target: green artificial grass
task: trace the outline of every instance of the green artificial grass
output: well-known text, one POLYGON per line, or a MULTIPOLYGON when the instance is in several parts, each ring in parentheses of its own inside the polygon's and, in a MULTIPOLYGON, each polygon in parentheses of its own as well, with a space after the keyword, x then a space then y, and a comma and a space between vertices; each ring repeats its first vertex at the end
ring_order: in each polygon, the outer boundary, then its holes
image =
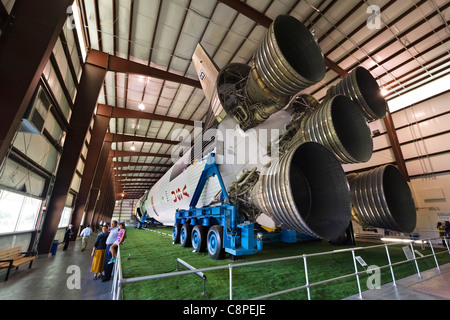
MULTIPOLYGON (((212 260, 207 253, 193 253, 191 248, 183 248, 178 244, 173 246, 171 237, 146 230, 139 230, 131 227, 127 229, 127 239, 121 249, 123 279, 173 272, 177 270, 177 257, 198 269, 254 261, 330 251, 350 248, 346 246, 335 246, 325 242, 303 242, 294 244, 280 243, 264 243, 263 250, 257 254, 246 256, 241 260, 233 262, 226 258, 222 260, 212 260)), ((202 296, 203 288, 203 280, 194 274, 164 278, 124 284, 122 290, 123 300, 229 300, 229 269, 206 271, 206 295, 202 296)), ((303 259, 290 260, 233 268, 233 299, 237 300, 254 298, 274 292, 301 286, 306 284, 303 259)), ((354 273, 355 271, 351 252, 309 257, 307 263, 310 284, 332 278, 354 273)), ((355 275, 347 278, 311 287, 311 300, 337 300, 359 293, 355 275)), ((355 251, 369 266, 373 265, 382 266, 388 264, 385 247, 355 251)), ((416 273, 414 261, 393 267, 396 280, 416 273)), ((280 300, 307 299, 307 289, 297 291, 270 298, 280 300)), ((406 260, 401 244, 389 248, 392 263, 406 260)), ((433 256, 418 261, 420 271, 436 267, 433 256)), ((387 267, 380 270, 381 285, 392 282, 391 270, 387 267)), ((370 275, 365 272, 360 275, 361 291, 368 290, 367 282, 370 275)), ((450 254, 444 253, 437 255, 438 264, 450 263, 450 254)), ((377 245, 373 243, 357 242, 357 248, 377 245)), ((171 234, 172 228, 156 228, 157 231, 171 234)), ((430 249, 421 250, 419 246, 414 247, 425 255, 430 254, 430 249)), ((358 271, 365 271, 363 267, 358 264, 358 271)), ((188 270, 184 267, 180 266, 180 270, 188 270)), ((444 250, 435 248, 436 252, 444 250)))

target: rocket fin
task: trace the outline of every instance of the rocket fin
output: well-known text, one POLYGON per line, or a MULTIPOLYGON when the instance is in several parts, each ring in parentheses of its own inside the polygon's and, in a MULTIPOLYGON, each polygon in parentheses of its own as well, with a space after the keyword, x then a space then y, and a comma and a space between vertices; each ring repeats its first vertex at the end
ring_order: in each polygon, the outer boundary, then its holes
MULTIPOLYGON (((214 116, 216 120, 220 123, 226 115, 226 114, 221 105, 217 92, 216 87, 216 83, 220 70, 199 42, 196 48, 193 55, 192 59, 204 93, 207 99, 210 104, 210 113, 214 116)), ((206 129, 210 124, 212 123, 206 123, 206 129)), ((208 122, 213 121, 210 118, 208 122)))
POLYGON ((202 44, 198 44, 194 52, 192 59, 203 90, 207 99, 211 103, 215 90, 216 81, 220 70, 214 62, 209 55, 201 45, 202 44))

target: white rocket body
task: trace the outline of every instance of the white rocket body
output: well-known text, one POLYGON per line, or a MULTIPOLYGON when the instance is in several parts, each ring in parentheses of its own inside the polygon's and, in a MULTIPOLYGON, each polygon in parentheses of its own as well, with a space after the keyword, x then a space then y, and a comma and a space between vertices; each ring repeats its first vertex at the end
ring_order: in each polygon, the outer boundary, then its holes
MULTIPOLYGON (((244 133, 237 125, 232 117, 226 117, 219 125, 217 129, 212 129, 215 137, 214 147, 208 149, 215 153, 215 159, 226 188, 230 186, 245 170, 249 171, 256 167, 259 172, 270 160, 267 151, 270 141, 277 140, 283 131, 285 126, 290 120, 290 114, 282 110, 272 116, 265 122, 259 126, 244 133)), ((202 159, 196 159, 191 165, 191 152, 196 151, 194 146, 180 158, 174 164, 166 173, 148 192, 148 196, 144 204, 138 204, 137 208, 143 206, 141 212, 147 211, 147 216, 165 225, 173 226, 175 218, 176 209, 188 209, 190 202, 198 183, 201 174, 205 166, 208 153, 203 155, 202 159)), ((212 177, 207 181, 196 207, 211 205, 221 190, 217 177, 212 177)), ((275 229, 275 222, 265 214, 261 214, 256 221, 268 229, 275 229)))

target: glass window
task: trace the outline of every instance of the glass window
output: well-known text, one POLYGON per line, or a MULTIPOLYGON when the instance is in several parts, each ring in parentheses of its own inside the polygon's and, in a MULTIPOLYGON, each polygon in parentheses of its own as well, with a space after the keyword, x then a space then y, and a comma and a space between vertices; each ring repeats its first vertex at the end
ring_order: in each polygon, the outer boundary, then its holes
POLYGON ((64 132, 54 117, 53 114, 49 113, 45 122, 44 126, 56 142, 60 145, 61 145, 62 138, 64 134, 64 132))
POLYGON ((0 190, 0 233, 8 233, 22 231, 32 230, 35 228, 35 224, 42 205, 42 200, 30 197, 16 193, 4 190, 0 190))
POLYGON ((72 212, 72 208, 70 207, 64 207, 61 217, 58 227, 58 228, 67 227, 69 224, 72 212))
POLYGON ((60 38, 58 40, 54 48, 53 53, 55 58, 57 62, 58 67, 61 74, 65 83, 65 84, 73 103, 75 96, 76 90, 76 86, 73 80, 71 72, 64 51, 60 38))
POLYGON ((20 212, 23 200, 23 196, 3 190, 0 193, 0 233, 4 233, 13 232, 15 228, 20 212))
POLYGON ((59 105, 59 106, 67 121, 70 122, 71 112, 70 106, 66 97, 63 91, 61 84, 58 79, 56 74, 50 59, 48 62, 44 70, 43 74, 49 85, 55 98, 59 105))
POLYGON ((23 205, 21 211, 19 220, 15 231, 20 231, 33 230, 35 226, 36 220, 40 211, 41 207, 42 201, 38 199, 28 197, 24 197, 23 205))
POLYGON ((35 173, 31 170, 9 159, 7 157, 4 163, 3 171, 0 176, 0 185, 8 188, 32 195, 38 198, 42 198, 45 191, 46 182, 46 178, 42 177, 35 173))
POLYGON ((50 172, 56 174, 57 167, 60 155, 57 149, 43 136, 34 135, 34 134, 18 132, 14 141, 13 142, 14 147, 15 147, 29 158, 37 163, 46 169, 50 172))

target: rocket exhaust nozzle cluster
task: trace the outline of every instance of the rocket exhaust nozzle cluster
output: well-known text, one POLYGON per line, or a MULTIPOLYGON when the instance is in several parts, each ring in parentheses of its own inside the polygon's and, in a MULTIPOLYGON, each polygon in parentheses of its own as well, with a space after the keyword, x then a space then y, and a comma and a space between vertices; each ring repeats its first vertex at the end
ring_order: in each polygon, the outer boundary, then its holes
MULTIPOLYGON (((236 122, 244 132, 262 124, 272 115, 284 109, 279 117, 275 116, 259 128, 270 128, 278 125, 285 126, 283 135, 277 142, 281 145, 279 157, 272 156, 270 164, 262 168, 258 165, 259 178, 244 179, 233 186, 242 188, 236 191, 236 199, 243 201, 239 204, 242 215, 244 205, 249 203, 248 220, 256 221, 262 213, 273 220, 268 222, 282 228, 324 239, 338 238, 346 231, 352 219, 364 225, 406 232, 412 232, 416 222, 414 202, 407 181, 394 165, 384 166, 347 178, 341 164, 366 162, 372 157, 373 143, 370 129, 367 122, 382 118, 386 113, 386 102, 380 92, 378 84, 369 71, 361 67, 356 68, 335 86, 329 89, 324 100, 320 103, 310 96, 302 94, 302 90, 316 84, 324 78, 326 70, 325 60, 320 48, 313 35, 300 21, 289 15, 280 15, 275 19, 249 65, 232 62, 219 72, 215 83, 214 100, 220 102, 216 116, 220 129, 236 128, 236 122), (295 105, 296 99, 303 96, 301 105, 295 105), (240 185, 245 183, 245 191, 240 185)), ((153 211, 159 210, 173 213, 166 203, 159 207, 150 197, 153 211)), ((243 167, 231 165, 222 172, 238 174, 243 167)), ((198 172, 193 169, 185 181, 195 179, 198 172)), ((164 187, 158 185, 156 189, 172 186, 172 179, 166 178, 164 187)), ((165 199, 159 195, 154 199, 165 199)), ((252 140, 257 145, 260 140, 252 140)))

